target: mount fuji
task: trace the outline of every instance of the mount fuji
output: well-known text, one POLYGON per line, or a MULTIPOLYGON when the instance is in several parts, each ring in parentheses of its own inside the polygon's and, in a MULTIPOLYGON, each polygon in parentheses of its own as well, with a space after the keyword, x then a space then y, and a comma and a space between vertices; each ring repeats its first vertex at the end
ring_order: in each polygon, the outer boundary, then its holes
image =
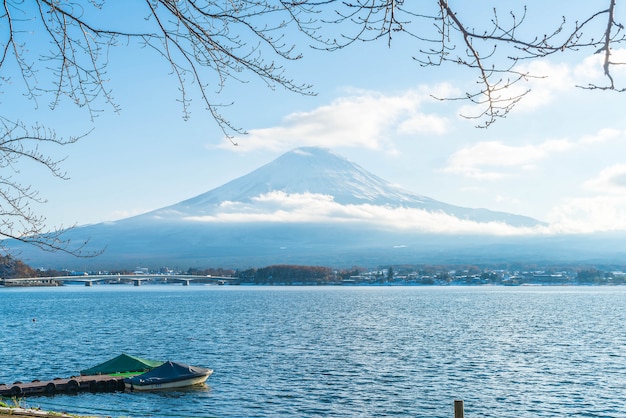
POLYGON ((35 267, 82 269, 130 269, 140 266, 154 268, 166 266, 177 269, 216 267, 243 268, 277 264, 314 264, 332 266, 375 266, 380 264, 461 262, 470 263, 551 259, 560 260, 587 246, 588 242, 564 241, 562 237, 540 238, 531 232, 545 227, 544 223, 533 218, 501 212, 455 206, 407 191, 376 176, 357 165, 325 149, 309 147, 295 149, 244 176, 190 199, 131 218, 69 229, 65 236, 73 242, 88 242, 89 250, 105 249, 102 255, 92 258, 76 258, 63 253, 46 253, 34 247, 17 246, 23 260, 35 267))
MULTIPOLYGON (((376 176, 357 165, 325 149, 309 147, 296 149, 283 155, 272 162, 246 175, 208 192, 177 204, 142 215, 138 218, 181 220, 201 222, 238 220, 251 222, 257 220, 283 222, 291 222, 306 218, 331 222, 356 221, 360 216, 367 217, 363 211, 381 216, 381 211, 373 208, 384 208, 397 218, 392 221, 397 224, 398 209, 413 210, 435 214, 446 214, 461 220, 488 223, 498 222, 516 227, 531 227, 541 225, 539 221, 531 218, 483 209, 470 209, 447 204, 405 190, 376 176)), ((427 226, 414 223, 406 226, 423 229, 427 226)), ((376 223, 374 218, 369 223, 376 223)))

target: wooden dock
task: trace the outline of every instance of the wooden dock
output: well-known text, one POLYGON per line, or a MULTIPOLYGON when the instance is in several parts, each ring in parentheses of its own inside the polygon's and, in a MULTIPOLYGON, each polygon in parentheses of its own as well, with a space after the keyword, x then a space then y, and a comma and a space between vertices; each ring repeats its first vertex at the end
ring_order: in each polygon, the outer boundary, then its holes
POLYGON ((5 397, 21 397, 41 395, 51 395, 63 393, 70 394, 81 392, 107 392, 124 391, 124 385, 123 377, 107 375, 95 375, 93 376, 73 376, 69 378, 57 378, 47 381, 34 380, 28 383, 22 382, 15 382, 12 384, 6 384, 0 383, 0 396, 5 397))

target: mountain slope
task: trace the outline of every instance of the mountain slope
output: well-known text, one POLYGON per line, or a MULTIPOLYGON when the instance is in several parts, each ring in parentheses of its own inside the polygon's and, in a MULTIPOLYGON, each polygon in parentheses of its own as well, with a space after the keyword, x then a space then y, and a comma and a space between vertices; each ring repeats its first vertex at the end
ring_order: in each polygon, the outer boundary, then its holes
POLYGON ((22 251, 22 258, 34 267, 89 269, 108 269, 167 266, 172 268, 207 267, 248 268, 278 263, 317 264, 335 266, 372 266, 396 263, 484 263, 529 261, 534 262, 577 262, 615 259, 626 255, 622 236, 555 236, 538 233, 545 225, 532 218, 484 209, 470 209, 447 204, 401 189, 327 150, 316 148, 299 148, 241 177, 200 195, 173 205, 131 218, 76 228, 67 232, 67 237, 76 242, 90 241, 88 248, 96 250, 105 249, 104 255, 91 259, 78 259, 59 253, 46 253, 14 243, 7 245, 22 251))
POLYGON ((500 222, 517 227, 533 227, 542 223, 532 218, 484 209, 472 209, 450 205, 403 189, 374 175, 357 165, 325 149, 312 147, 296 149, 257 169, 246 175, 234 180, 208 192, 168 207, 154 211, 144 216, 164 218, 181 218, 193 216, 215 215, 225 202, 237 202, 247 205, 251 204, 259 206, 260 197, 273 193, 280 192, 282 196, 305 195, 322 199, 332 198, 332 202, 339 205, 363 205, 413 208, 433 212, 439 212, 454 216, 460 219, 478 222, 500 222))
POLYGON ((209 203, 219 203, 224 200, 239 201, 248 201, 251 197, 278 190, 288 193, 302 193, 306 192, 333 195, 337 202, 344 204, 364 203, 381 204, 396 203, 406 201, 416 203, 433 201, 429 198, 406 192, 346 160, 325 149, 309 147, 296 149, 283 155, 270 163, 209 192, 180 203, 189 207, 196 207, 209 203))

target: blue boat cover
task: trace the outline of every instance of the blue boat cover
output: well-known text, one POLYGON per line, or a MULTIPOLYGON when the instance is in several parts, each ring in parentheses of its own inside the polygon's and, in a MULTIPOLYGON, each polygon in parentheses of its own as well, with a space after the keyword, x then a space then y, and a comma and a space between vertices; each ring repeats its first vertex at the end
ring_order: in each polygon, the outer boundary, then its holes
POLYGON ((125 382, 137 386, 143 386, 147 385, 168 383, 188 379, 193 377, 202 376, 210 372, 210 369, 182 364, 176 362, 168 361, 159 366, 143 374, 124 379, 125 382))

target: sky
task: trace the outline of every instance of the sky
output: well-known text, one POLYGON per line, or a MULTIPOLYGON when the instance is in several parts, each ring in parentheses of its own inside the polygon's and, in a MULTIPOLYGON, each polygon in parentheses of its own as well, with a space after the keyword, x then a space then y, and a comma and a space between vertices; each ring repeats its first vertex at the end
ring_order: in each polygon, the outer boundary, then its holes
MULTIPOLYGON (((603 82, 601 56, 585 51, 556 55, 545 60, 523 62, 521 67, 541 76, 518 85, 531 90, 507 117, 484 129, 460 115, 476 112, 464 101, 438 101, 435 97, 457 97, 476 86, 476 73, 457 65, 423 68, 414 60, 415 40, 397 35, 389 48, 385 40, 373 43, 359 43, 340 51, 324 52, 301 46, 302 59, 284 64, 286 73, 297 82, 310 83, 316 96, 304 96, 278 88, 272 89, 248 73, 240 76, 246 83, 231 81, 217 97, 222 103, 234 103, 222 109, 225 117, 248 133, 228 140, 192 91, 191 118, 184 120, 177 82, 163 61, 147 49, 121 46, 112 51, 107 76, 119 113, 102 103, 102 111, 93 121, 85 110, 63 100, 53 111, 46 96, 39 97, 37 105, 23 96, 18 77, 2 85, 2 114, 53 127, 59 135, 89 134, 74 145, 46 150, 53 156, 65 159, 62 166, 70 178, 62 181, 35 167, 26 166, 14 177, 24 184, 31 184, 47 202, 33 207, 53 228, 117 220, 168 206, 210 190, 247 173, 293 149, 305 146, 324 146, 373 173, 408 190, 450 204, 526 215, 548 223, 558 232, 626 231, 626 93, 584 90, 576 86, 603 82)), ((540 2, 530 1, 528 31, 545 29, 531 18, 539 15, 540 2)), ((612 70, 617 84, 626 87, 626 73, 617 66, 612 70)), ((461 9, 469 19, 484 19, 481 10, 461 9)), ((45 47, 34 36, 28 45, 34 50, 45 47)), ((626 57, 626 50, 614 50, 615 57, 626 57)), ((5 76, 15 69, 5 65, 2 69, 5 76)))

